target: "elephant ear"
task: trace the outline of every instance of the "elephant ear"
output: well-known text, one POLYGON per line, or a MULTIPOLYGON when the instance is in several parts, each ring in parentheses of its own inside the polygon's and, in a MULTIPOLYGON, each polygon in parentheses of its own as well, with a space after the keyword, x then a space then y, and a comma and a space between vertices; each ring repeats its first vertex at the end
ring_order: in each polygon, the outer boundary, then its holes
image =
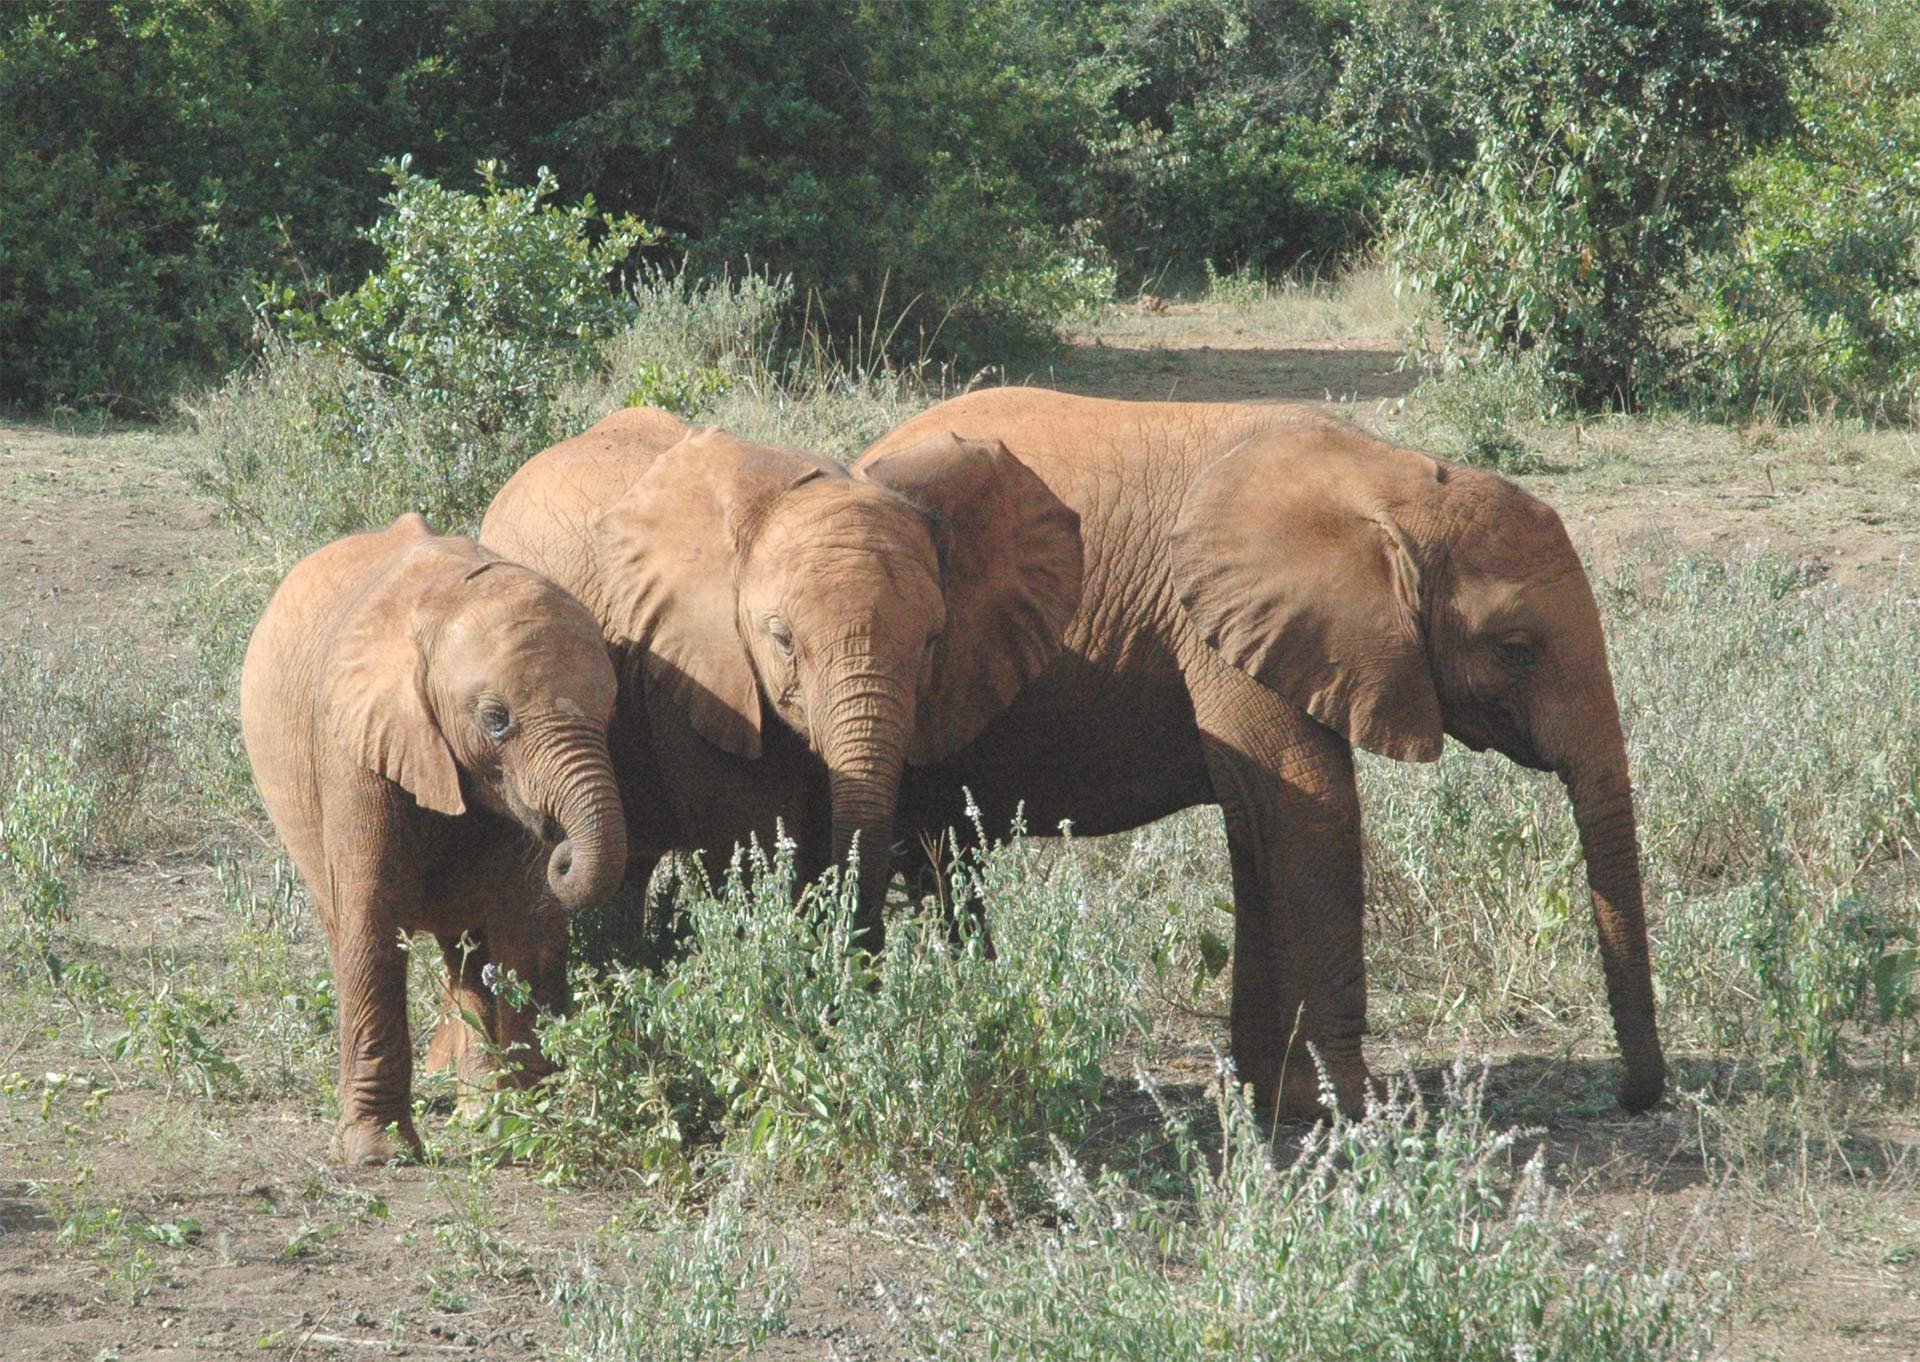
POLYGON ((999 440, 964 439, 948 432, 898 450, 862 458, 854 467, 855 474, 896 492, 929 513, 942 554, 947 616, 944 638, 936 648, 929 685, 922 699, 909 760, 918 765, 937 760, 970 743, 1058 653, 1063 635, 1081 600, 1084 555, 1078 515, 999 440))
POLYGON ((761 747, 761 700, 750 657, 739 631, 735 568, 747 537, 775 500, 792 487, 822 476, 845 477, 844 469, 809 454, 745 442, 714 430, 697 430, 661 454, 625 494, 598 515, 592 529, 604 592, 604 623, 611 643, 643 650, 649 685, 686 713, 693 728, 706 740, 738 757, 759 758, 761 747))
POLYGON ((425 660, 419 639, 426 595, 483 562, 476 552, 470 560, 447 549, 448 541, 435 539, 420 516, 409 514, 384 532, 402 541, 357 599, 350 603, 322 678, 330 731, 361 766, 404 788, 425 809, 456 816, 466 812, 454 756, 429 708, 424 683, 425 660))
POLYGON ((1388 511, 1383 484, 1406 476, 1385 453, 1355 451, 1337 442, 1306 449, 1291 439, 1255 437, 1206 470, 1187 492, 1171 540, 1173 582, 1183 606, 1204 637, 1225 659, 1361 747, 1400 760, 1431 761, 1439 756, 1445 741, 1439 702, 1422 635, 1419 569, 1403 531, 1388 511))

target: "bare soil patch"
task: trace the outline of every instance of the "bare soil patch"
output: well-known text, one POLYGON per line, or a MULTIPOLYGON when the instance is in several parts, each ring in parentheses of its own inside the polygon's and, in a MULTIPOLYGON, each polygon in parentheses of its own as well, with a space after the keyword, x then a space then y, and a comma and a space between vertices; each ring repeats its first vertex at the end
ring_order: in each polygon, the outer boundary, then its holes
POLYGON ((219 548, 213 511, 193 498, 180 471, 180 441, 165 433, 138 430, 99 435, 71 433, 44 426, 0 425, 0 611, 107 637, 128 629, 150 642, 195 554, 219 548))

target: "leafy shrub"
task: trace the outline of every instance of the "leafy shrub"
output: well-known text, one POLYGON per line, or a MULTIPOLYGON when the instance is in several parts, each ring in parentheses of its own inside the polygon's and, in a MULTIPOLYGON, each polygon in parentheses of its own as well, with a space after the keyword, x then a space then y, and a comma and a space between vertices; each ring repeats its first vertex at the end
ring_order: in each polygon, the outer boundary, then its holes
POLYGON ((1690 295, 1694 305, 1692 394, 1704 406, 1748 415, 1756 408, 1797 414, 1835 407, 1872 417, 1911 418, 1920 399, 1920 10, 1863 0, 1849 6, 1839 36, 1795 95, 1801 130, 1790 142, 1753 158, 1735 176, 1742 225, 1729 247, 1704 254, 1690 295))
POLYGON ((626 406, 655 405, 693 421, 708 419, 715 404, 739 386, 770 372, 782 316, 791 308, 792 281, 752 273, 739 277, 697 278, 683 267, 677 272, 648 272, 629 294, 630 318, 600 347, 594 370, 561 396, 572 426, 582 427, 626 406))
POLYGON ((411 171, 409 157, 386 165, 392 184, 385 213, 366 234, 379 254, 380 266, 353 292, 327 300, 314 313, 291 307, 293 291, 283 290, 278 322, 294 338, 344 355, 475 437, 518 433, 546 422, 552 394, 562 380, 583 370, 599 346, 634 315, 631 301, 607 287, 610 278, 651 234, 633 218, 595 217, 592 196, 568 208, 547 203, 559 185, 545 166, 529 189, 502 187, 496 162, 480 165, 481 193, 455 191, 411 171))
POLYGON ((903 1202, 1021 1196, 1027 1165, 1053 1139, 1076 1141, 1102 1088, 1102 1062, 1130 1021, 1133 953, 1121 947, 1119 915, 1090 904, 1077 858, 1017 844, 995 850, 965 867, 960 888, 980 896, 994 925, 1000 959, 988 960, 981 936, 964 927, 955 943, 937 914, 905 916, 891 925, 887 950, 876 960, 852 945, 853 893, 829 883, 794 893, 790 852, 736 861, 718 895, 693 886, 680 903, 695 932, 685 954, 663 977, 632 971, 582 979, 575 1016, 543 1023, 543 1042, 567 1067, 539 1091, 500 1096, 491 1129, 501 1148, 567 1177, 605 1162, 674 1174, 696 1141, 714 1137, 738 1154, 778 1159, 789 1172, 835 1178, 857 1173, 903 1202))
POLYGON ((27 624, 0 643, 0 692, 11 700, 0 714, 0 901, 31 927, 44 930, 66 920, 71 906, 71 879, 85 856, 133 844, 149 824, 148 797, 169 773, 162 700, 144 679, 128 672, 120 653, 91 639, 56 636, 27 624))
POLYGON ((0 152, 0 295, 0 402, 113 406, 138 413, 163 409, 173 387, 221 372, 241 354, 249 333, 248 299, 258 279, 299 280, 307 270, 332 271, 365 259, 354 236, 376 197, 365 170, 393 148, 429 145, 460 167, 481 153, 473 138, 432 136, 452 131, 432 99, 436 62, 419 48, 427 7, 413 3, 311 6, 300 0, 133 0, 101 5, 24 0, 0 8, 0 106, 7 110, 7 136, 0 152))
POLYGON ((1456 1068, 1437 1111, 1402 1086, 1363 1120, 1339 1119, 1306 1135, 1297 1157, 1276 1167, 1273 1143, 1237 1085, 1224 1078, 1214 1091, 1223 1142, 1217 1152, 1196 1133, 1191 1117, 1162 1104, 1167 1130, 1192 1193, 1192 1202, 1149 1197, 1112 1169, 1093 1178, 1063 1152, 1048 1174, 1061 1226, 1002 1238, 978 1237, 952 1256, 932 1298, 903 1312, 921 1347, 936 1357, 1156 1360, 1283 1355, 1321 1359, 1432 1358, 1499 1360, 1674 1359, 1703 1357, 1726 1295, 1723 1281, 1692 1269, 1690 1241, 1663 1263, 1619 1230, 1596 1252, 1582 1225, 1563 1211, 1548 1187, 1543 1150, 1520 1163, 1521 1132, 1493 1130, 1482 1112, 1481 1085, 1456 1068))
POLYGON ((690 1362, 722 1351, 727 1357, 749 1353, 784 1329, 793 1286, 789 1275, 779 1267, 774 1245, 748 1229, 738 1187, 727 1189, 698 1226, 676 1227, 661 1234, 644 1254, 628 1246, 624 1254, 632 1276, 626 1281, 611 1280, 605 1272, 586 1263, 557 1283, 552 1302, 567 1330, 566 1357, 584 1362, 649 1357, 668 1362, 690 1362))
POLYGON ((1350 153, 1326 107, 1337 73, 1331 54, 1338 21, 1333 7, 1272 5, 1255 0, 1160 0, 1156 3, 1095 5, 1076 25, 1091 35, 1081 60, 1087 164, 1069 177, 1101 225, 1101 237, 1134 278, 1168 267, 1190 271, 1201 261, 1222 261, 1234 268, 1268 271, 1349 255, 1369 237, 1387 178, 1350 153))
MULTIPOLYGON (((1459 175, 1436 174, 1404 183, 1389 211, 1386 230, 1390 258, 1406 279, 1431 298, 1440 341, 1475 358, 1540 349, 1546 372, 1566 377, 1569 395, 1582 405, 1638 403, 1670 381, 1676 291, 1681 269, 1734 202, 1730 174, 1742 151, 1780 130, 1789 116, 1788 80, 1806 48, 1821 37, 1829 14, 1824 0, 1769 0, 1764 4, 1662 0, 1625 8, 1598 0, 1495 0, 1436 30, 1446 46, 1432 55, 1456 88, 1451 118, 1471 136, 1473 152, 1459 175)), ((1354 41, 1368 44, 1374 35, 1363 20, 1354 41)))
POLYGON ((86 848, 98 808, 94 792, 76 782, 73 764, 62 752, 46 756, 23 752, 12 761, 12 785, 0 807, 0 885, 5 885, 25 928, 44 932, 70 918, 72 890, 68 879, 86 848))
POLYGON ((1543 423, 1558 414, 1563 386, 1544 370, 1541 353, 1534 351, 1516 355, 1497 354, 1476 365, 1423 379, 1412 397, 1421 404, 1421 415, 1412 432, 1421 444, 1444 456, 1513 476, 1538 470, 1539 460, 1516 428, 1525 423, 1543 423))
POLYGON ((309 312, 294 308, 290 291, 278 296, 277 322, 260 365, 231 379, 197 412, 208 450, 201 480, 230 521, 270 543, 297 549, 419 509, 443 531, 473 528, 500 482, 528 457, 565 433, 558 395, 633 314, 632 302, 609 291, 607 277, 645 235, 633 219, 604 219, 602 240, 591 244, 592 200, 565 209, 545 203, 557 186, 546 172, 527 190, 500 186, 493 166, 482 166, 483 194, 456 192, 411 172, 405 159, 388 167, 394 187, 370 236, 382 253, 381 265, 358 289, 309 312))

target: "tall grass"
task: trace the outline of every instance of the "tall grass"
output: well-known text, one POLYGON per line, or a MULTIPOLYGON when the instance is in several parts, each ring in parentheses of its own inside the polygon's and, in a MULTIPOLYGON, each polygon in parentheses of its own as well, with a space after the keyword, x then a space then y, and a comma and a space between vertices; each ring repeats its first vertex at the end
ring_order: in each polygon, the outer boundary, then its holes
POLYGON ((1105 1060, 1133 1021, 1135 951, 1126 939, 1132 914, 1092 900, 1079 857, 1018 843, 968 860, 961 889, 983 902, 993 921, 999 959, 990 959, 982 936, 963 923, 955 940, 938 913, 908 913, 893 921, 886 951, 876 959, 853 944, 854 894, 833 882, 795 894, 789 852, 737 860, 717 895, 691 881, 679 904, 694 934, 684 956, 662 976, 619 970, 578 980, 581 1006, 543 1029, 543 1044, 568 1067, 540 1094, 503 1094, 490 1126, 505 1148, 564 1177, 609 1164, 681 1177, 705 1144, 782 1172, 781 1177, 904 1210, 945 1203, 1019 1205, 1029 1197, 1028 1167, 1054 1140, 1080 1140, 1103 1090, 1105 1060))

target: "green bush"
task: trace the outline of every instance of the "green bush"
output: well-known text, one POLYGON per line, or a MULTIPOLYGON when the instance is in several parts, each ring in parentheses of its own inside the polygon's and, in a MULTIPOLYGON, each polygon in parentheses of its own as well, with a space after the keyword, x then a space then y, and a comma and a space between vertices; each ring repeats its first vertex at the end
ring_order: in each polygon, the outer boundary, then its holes
POLYGON ((1457 1067, 1438 1110, 1402 1087, 1363 1120, 1340 1119, 1307 1135, 1296 1158, 1276 1162, 1273 1142, 1236 1084, 1223 1080, 1215 1090, 1222 1145, 1200 1139, 1189 1115, 1161 1106, 1192 1200, 1151 1197, 1113 1169, 1093 1177, 1063 1152, 1048 1174, 1060 1226, 1001 1237, 980 1235, 949 1256, 933 1290, 902 1309, 921 1350, 941 1358, 1130 1359, 1177 1362, 1274 1355, 1360 1362, 1383 1358, 1566 1362, 1701 1358, 1728 1294, 1724 1282, 1691 1266, 1692 1240, 1662 1262, 1621 1229, 1599 1247, 1549 1190, 1544 1149, 1521 1161, 1522 1132, 1493 1130, 1482 1111, 1480 1086, 1457 1067))
POLYGON ((601 241, 588 241, 595 220, 591 199, 564 209, 545 202, 557 187, 548 173, 528 190, 503 187, 493 166, 482 167, 483 193, 464 194, 412 173, 404 159, 392 165, 388 211, 369 232, 382 263, 357 290, 304 312, 282 291, 262 360, 211 395, 196 413, 208 452, 199 479, 232 524, 281 548, 302 548, 418 510, 445 532, 472 530, 500 483, 525 459, 568 432, 559 396, 633 316, 632 302, 609 288, 608 276, 646 235, 632 219, 601 219, 601 241))
POLYGON ((1514 476, 1539 470, 1540 462, 1518 429, 1524 425, 1544 423, 1559 414, 1564 385, 1544 369, 1543 357, 1538 350, 1515 355, 1495 354, 1477 364, 1423 379, 1412 395, 1422 411, 1410 432, 1422 446, 1445 457, 1514 476))
MULTIPOLYGON (((440 144, 419 101, 436 78, 418 47, 426 6, 353 0, 118 0, 111 4, 25 0, 0 7, 0 99, 8 132, 0 145, 0 316, 0 402, 110 406, 138 413, 161 411, 175 386, 223 372, 242 352, 251 326, 246 302, 258 279, 296 280, 364 260, 354 229, 366 221, 376 193, 366 169, 393 148, 440 144)), ((474 158, 456 144, 453 165, 474 158)))
POLYGON ((1912 419, 1920 402, 1920 12, 1909 5, 1860 0, 1847 7, 1839 35, 1795 95, 1801 130, 1790 142, 1753 158, 1735 176, 1742 226, 1728 247, 1703 254, 1689 296, 1695 308, 1691 384, 1696 403, 1748 417, 1757 409, 1799 415, 1836 409, 1873 418, 1912 419))
POLYGON ((9 921, 41 933, 67 920, 71 909, 72 881, 86 856, 137 846, 156 820, 149 806, 171 775, 163 698, 142 678, 127 671, 123 652, 90 639, 56 636, 29 623, 0 640, 0 693, 11 701, 0 714, 0 906, 9 921))
MULTIPOLYGON (((1790 77, 1829 20, 1825 1, 1654 0, 1625 7, 1599 0, 1490 0, 1435 30, 1444 46, 1428 55, 1455 90, 1450 116, 1471 139, 1473 151, 1458 174, 1436 173, 1404 182, 1387 215, 1389 257, 1405 279, 1430 298, 1438 342, 1473 359, 1539 349, 1545 371, 1564 377, 1568 394, 1582 406, 1637 404, 1664 390, 1673 380, 1677 292, 1686 262, 1722 223, 1735 198, 1730 173, 1744 151, 1778 133, 1788 122, 1790 77)), ((1353 41, 1373 41, 1364 21, 1353 41)), ((1375 13, 1374 24, 1390 22, 1391 8, 1375 13)))
POLYGON ((22 928, 43 934, 71 916, 72 889, 69 880, 88 844, 97 809, 95 793, 76 781, 72 761, 57 750, 49 757, 23 752, 12 761, 12 784, 0 806, 0 887, 9 891, 0 900, 22 928))
POLYGON ((937 913, 909 914, 892 922, 887 949, 877 960, 852 945, 853 895, 828 883, 800 891, 797 913, 789 848, 773 860, 736 860, 719 894, 689 887, 680 905, 694 932, 685 953, 662 977, 635 971, 581 977, 574 1015, 542 1024, 543 1046, 567 1066, 538 1091, 500 1095, 486 1125, 494 1148, 569 1178, 598 1167, 635 1167, 678 1179, 699 1144, 716 1140, 734 1155, 772 1161, 792 1176, 840 1180, 854 1176, 900 1206, 1025 1198, 1029 1163, 1055 1140, 1078 1141, 1103 1087, 1102 1063, 1131 1021, 1135 953, 1123 945, 1124 915, 1091 905, 1078 857, 1015 844, 972 860, 957 887, 979 896, 993 925, 1000 959, 990 960, 980 935, 964 927, 955 942, 937 913))
POLYGON ((1167 272, 1194 273, 1205 260, 1263 273, 1349 255, 1369 238, 1386 179, 1352 154, 1326 113, 1338 70, 1332 54, 1340 22, 1335 5, 1275 5, 1257 0, 1153 0, 1092 5, 1076 18, 1084 164, 1066 172, 1081 210, 1099 221, 1099 237, 1135 280, 1167 272))
POLYGON ((623 1252, 628 1276, 622 1281, 586 1264, 562 1278, 553 1291, 553 1304, 567 1331, 566 1357, 581 1362, 621 1362, 642 1356, 666 1362, 692 1362, 716 1354, 734 1358, 749 1353, 784 1330, 793 1289, 790 1275, 779 1266, 774 1245, 748 1228, 739 1187, 726 1189, 698 1226, 674 1227, 662 1233, 644 1254, 628 1245, 623 1252))
POLYGON ((453 190, 411 171, 409 156, 385 166, 393 184, 384 213, 367 233, 381 263, 354 292, 326 300, 315 312, 292 308, 293 290, 282 290, 276 320, 292 340, 342 354, 473 438, 518 434, 547 422, 553 394, 562 380, 584 371, 599 347, 634 316, 630 299, 608 287, 613 275, 652 234, 634 218, 596 217, 591 195, 569 208, 548 203, 559 183, 544 166, 529 189, 504 187, 498 163, 482 163, 478 195, 453 190))

